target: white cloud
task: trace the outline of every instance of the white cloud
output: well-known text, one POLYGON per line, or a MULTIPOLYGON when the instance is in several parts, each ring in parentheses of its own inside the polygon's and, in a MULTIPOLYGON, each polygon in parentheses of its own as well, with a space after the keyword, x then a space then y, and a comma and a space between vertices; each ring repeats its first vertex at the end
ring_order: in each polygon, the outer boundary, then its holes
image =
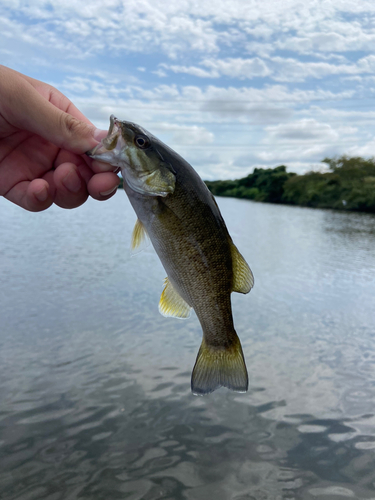
POLYGON ((163 70, 160 68, 152 72, 154 74, 161 78, 163 78, 167 77, 167 72, 163 70))
POLYGON ((355 74, 361 72, 354 64, 335 64, 324 62, 306 62, 291 58, 273 57, 271 60, 273 64, 274 72, 273 80, 285 82, 302 82, 309 78, 320 79, 326 76, 348 74, 355 74))
POLYGON ((367 30, 360 25, 355 26, 353 23, 347 23, 327 22, 327 26, 322 26, 316 31, 307 32, 302 28, 296 36, 282 36, 275 44, 275 48, 283 50, 289 50, 301 54, 309 54, 313 55, 329 53, 333 53, 361 51, 370 51, 375 41, 375 32, 367 30))
POLYGON ((196 66, 190 66, 172 65, 168 65, 163 63, 161 66, 168 70, 168 69, 176 73, 183 73, 195 76, 202 78, 216 78, 220 76, 219 73, 200 68, 196 66))
POLYGON ((223 76, 228 76, 232 78, 247 79, 252 79, 258 77, 270 76, 271 72, 267 67, 266 63, 259 58, 246 59, 242 58, 229 58, 227 59, 206 59, 200 62, 201 67, 197 66, 169 65, 164 63, 162 67, 175 73, 183 73, 195 76, 201 78, 219 78, 223 76))
POLYGON ((252 79, 262 77, 269 77, 271 80, 283 82, 303 82, 309 79, 321 79, 328 76, 337 75, 354 75, 366 73, 372 73, 375 69, 375 56, 370 55, 360 59, 357 63, 337 64, 321 61, 303 61, 293 58, 287 58, 278 56, 262 59, 258 57, 246 59, 245 58, 207 59, 202 60, 198 66, 191 66, 171 65, 163 63, 162 67, 175 73, 183 73, 195 76, 201 78, 219 78, 225 76, 234 79, 252 79))
POLYGON ((367 158, 369 157, 374 158, 375 156, 375 133, 372 138, 364 144, 362 145, 354 145, 348 148, 347 152, 348 156, 359 156, 367 158))
POLYGON ((251 59, 235 58, 231 58, 219 60, 203 60, 201 64, 209 69, 213 75, 228 76, 232 78, 237 78, 242 79, 246 78, 251 79, 257 77, 262 77, 269 76, 271 72, 266 63, 260 58, 256 57, 251 59))
POLYGON ((257 57, 258 58, 246 59, 240 58, 216 59, 204 59, 200 64, 204 67, 172 65, 162 64, 163 67, 177 73, 183 73, 188 74, 202 78, 218 78, 222 76, 230 76, 231 78, 248 79, 252 79, 256 77, 264 77, 270 75, 271 72, 264 61, 257 57))
POLYGON ((94 0, 88 3, 80 0, 55 0, 52 4, 46 0, 4 0, 0 7, 0 42, 2 62, 28 74, 51 82, 70 97, 77 106, 98 126, 107 128, 109 114, 138 122, 178 149, 205 176, 225 178, 246 175, 254 165, 268 167, 283 163, 302 170, 315 167, 324 156, 359 150, 367 154, 374 150, 373 106, 375 63, 373 52, 375 30, 372 24, 375 8, 374 0, 339 0, 331 1, 267 0, 247 2, 240 0, 182 0, 178 2, 141 0, 94 0))
POLYGON ((375 69, 375 57, 374 55, 370 55, 360 59, 358 62, 358 66, 363 72, 368 73, 374 73, 375 69))
POLYGON ((174 117, 178 120, 197 123, 213 120, 217 123, 231 123, 237 119, 237 125, 245 123, 267 125, 290 119, 297 112, 310 107, 310 102, 333 102, 348 98, 353 94, 350 90, 337 94, 319 89, 315 91, 297 89, 291 92, 286 85, 274 85, 259 89, 255 87, 226 87, 210 86, 203 88, 196 86, 159 85, 151 88, 140 85, 122 85, 113 81, 109 75, 104 81, 91 76, 83 78, 77 77, 67 79, 59 88, 70 96, 76 102, 93 102, 99 111, 102 103, 112 103, 115 109, 124 109, 127 116, 135 112, 150 121, 174 117), (84 96, 80 89, 85 89, 84 96))
POLYGON ((161 123, 155 123, 153 130, 154 135, 158 135, 160 133, 164 133, 171 137, 171 143, 179 146, 192 145, 196 146, 210 144, 214 142, 214 134, 206 129, 205 127, 193 125, 191 126, 185 125, 181 125, 174 123, 167 123, 163 122, 161 123))
POLYGON ((267 142, 271 142, 274 143, 275 141, 282 142, 286 140, 291 141, 311 141, 322 140, 326 141, 337 140, 339 136, 337 131, 333 130, 331 126, 325 123, 320 123, 313 119, 305 119, 287 124, 281 124, 274 126, 270 126, 265 129, 268 134, 267 142))
POLYGON ((268 163, 273 162, 284 163, 290 166, 290 169, 295 168, 299 165, 297 172, 302 173, 317 167, 315 165, 325 157, 330 157, 342 154, 349 150, 350 146, 358 143, 358 128, 340 123, 331 124, 311 118, 307 118, 296 121, 293 121, 289 123, 266 127, 267 136, 263 140, 263 150, 257 155, 260 160, 268 163), (304 168, 300 167, 304 164, 304 168))
POLYGON ((355 22, 350 20, 350 14, 361 15, 375 13, 373 2, 362 0, 360 8, 347 2, 322 3, 317 0, 302 4, 296 0, 283 1, 273 0, 257 1, 247 5, 243 1, 205 0, 204 5, 196 0, 176 2, 160 0, 156 3, 146 0, 103 0, 89 2, 55 0, 52 5, 43 0, 31 2, 2 2, 3 16, 7 23, 14 22, 13 12, 17 14, 17 23, 22 29, 12 33, 28 37, 28 42, 37 45, 52 42, 52 47, 60 47, 63 53, 76 57, 102 53, 110 49, 112 53, 131 52, 162 52, 169 57, 175 58, 182 53, 189 51, 207 54, 219 53, 221 45, 232 47, 239 44, 261 51, 290 50, 294 52, 337 52, 359 50, 371 51, 375 37, 375 32, 364 16, 356 18, 355 22), (22 16, 34 20, 31 24, 26 21, 21 22, 22 16))

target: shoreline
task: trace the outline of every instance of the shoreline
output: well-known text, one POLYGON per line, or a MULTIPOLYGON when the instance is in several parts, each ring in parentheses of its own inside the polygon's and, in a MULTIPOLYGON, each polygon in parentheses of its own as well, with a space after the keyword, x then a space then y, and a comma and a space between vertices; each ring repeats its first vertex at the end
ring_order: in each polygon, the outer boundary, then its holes
POLYGON ((270 203, 313 208, 320 208, 356 212, 375 213, 375 163, 373 159, 366 160, 359 157, 349 158, 344 156, 336 159, 327 158, 322 161, 330 167, 328 172, 311 172, 301 175, 291 172, 287 172, 287 167, 283 165, 269 169, 255 168, 254 172, 243 178, 232 180, 204 181, 214 196, 230 197, 270 203))

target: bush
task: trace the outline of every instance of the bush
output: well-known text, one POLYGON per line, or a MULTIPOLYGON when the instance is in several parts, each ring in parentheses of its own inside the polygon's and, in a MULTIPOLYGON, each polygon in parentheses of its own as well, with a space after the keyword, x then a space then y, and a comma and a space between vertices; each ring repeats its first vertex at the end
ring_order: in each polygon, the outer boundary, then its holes
POLYGON ((253 173, 241 179, 226 181, 217 181, 205 182, 214 195, 229 196, 276 203, 285 203, 304 206, 375 212, 375 164, 374 159, 365 159, 358 157, 350 158, 343 156, 338 158, 326 158, 322 161, 329 166, 330 171, 325 173, 312 172, 302 175, 297 175, 293 173, 287 173, 284 164, 273 169, 266 169, 256 168, 253 173))
POLYGON ((276 203, 281 203, 284 189, 283 188, 286 181, 291 177, 295 176, 295 174, 286 172, 286 167, 283 165, 272 169, 266 169, 256 168, 253 173, 242 179, 231 181, 206 181, 206 184, 214 195, 237 197, 251 199, 258 201, 264 201, 276 203))

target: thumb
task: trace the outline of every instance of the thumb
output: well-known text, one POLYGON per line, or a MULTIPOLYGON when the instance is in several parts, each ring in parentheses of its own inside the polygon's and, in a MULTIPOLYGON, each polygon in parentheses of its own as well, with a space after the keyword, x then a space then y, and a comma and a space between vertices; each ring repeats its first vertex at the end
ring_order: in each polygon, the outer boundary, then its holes
POLYGON ((25 128, 39 135, 60 148, 65 149, 74 153, 82 154, 97 145, 100 131, 92 125, 81 120, 61 110, 45 99, 37 93, 37 99, 29 105, 34 109, 29 111, 25 126, 25 128))
MULTIPOLYGON (((17 77, 13 72, 6 72, 0 84, 4 94, 9 99, 4 99, 7 105, 3 112, 7 121, 20 130, 26 130, 36 134, 59 147, 81 155, 96 145, 100 139, 100 131, 89 122, 88 123, 69 114, 53 104, 45 97, 38 92, 31 83, 24 78, 17 77)), ((61 96, 65 99, 63 103, 66 110, 70 104, 72 108, 76 109, 65 96, 61 96)))
POLYGON ((103 132, 92 125, 81 120, 69 114, 58 109, 51 105, 55 109, 50 111, 48 123, 43 126, 41 135, 57 146, 75 153, 82 154, 97 145, 99 141, 99 137, 103 135, 103 132))

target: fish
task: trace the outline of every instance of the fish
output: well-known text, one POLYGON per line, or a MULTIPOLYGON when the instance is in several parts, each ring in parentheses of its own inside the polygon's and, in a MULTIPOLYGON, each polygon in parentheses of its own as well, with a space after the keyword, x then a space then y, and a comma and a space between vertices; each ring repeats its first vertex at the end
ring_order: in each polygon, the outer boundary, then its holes
POLYGON ((124 182, 123 186, 137 217, 132 236, 132 249, 137 250, 149 238, 167 274, 159 304, 159 312, 165 317, 188 318, 193 308, 202 327, 203 336, 191 377, 191 390, 194 395, 207 395, 222 386, 242 394, 248 390, 248 373, 240 340, 234 328, 231 301, 231 292, 249 293, 254 284, 253 272, 233 242, 214 197, 193 167, 172 149, 142 127, 132 122, 121 121, 111 114, 108 134, 96 147, 86 153, 89 157, 120 168, 124 182))

